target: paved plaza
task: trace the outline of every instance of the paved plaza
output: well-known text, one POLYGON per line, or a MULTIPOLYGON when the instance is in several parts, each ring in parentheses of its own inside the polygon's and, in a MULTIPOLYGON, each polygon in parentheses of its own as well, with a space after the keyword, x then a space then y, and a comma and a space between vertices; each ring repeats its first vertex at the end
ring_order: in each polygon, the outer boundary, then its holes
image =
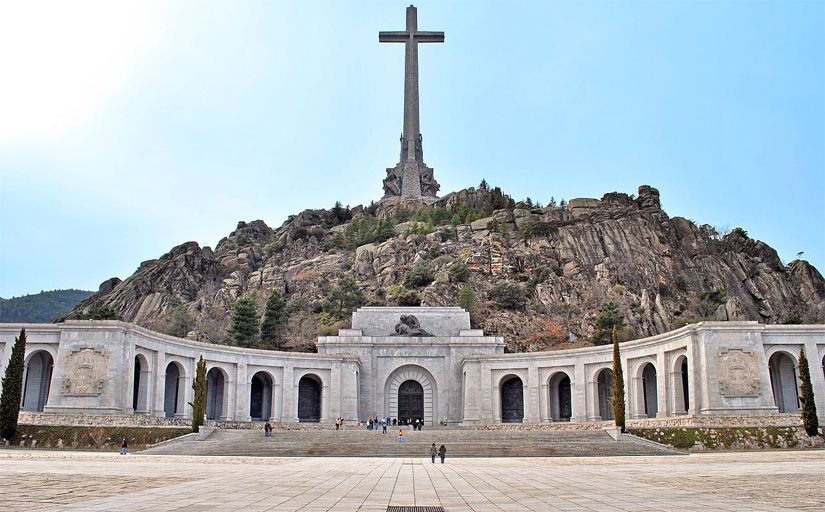
POLYGON ((717 510, 736 511, 825 510, 825 486, 821 485, 825 469, 825 451, 801 451, 707 454, 683 456, 593 458, 448 458, 446 464, 431 464, 429 458, 263 458, 156 456, 133 454, 123 457, 111 453, 0 450, 0 510, 147 511, 351 511, 358 510, 385 511, 388 505, 443 506, 446 511, 482 510, 531 511, 579 510, 616 511, 700 511, 717 510))

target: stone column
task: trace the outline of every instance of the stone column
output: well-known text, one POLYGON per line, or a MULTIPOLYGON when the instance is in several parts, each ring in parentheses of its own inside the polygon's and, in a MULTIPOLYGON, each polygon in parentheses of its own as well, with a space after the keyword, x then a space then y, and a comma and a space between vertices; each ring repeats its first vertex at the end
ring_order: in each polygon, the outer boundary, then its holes
POLYGON ((242 421, 251 421, 249 397, 249 389, 250 387, 248 373, 248 367, 246 362, 239 362, 236 367, 237 375, 235 379, 233 398, 233 416, 235 420, 242 421))
POLYGON ((699 397, 700 383, 700 375, 703 371, 701 366, 698 362, 697 343, 696 345, 695 335, 691 334, 690 340, 687 346, 688 379, 688 395, 689 403, 685 404, 688 416, 696 416, 700 405, 699 397))
MULTIPOLYGON (((236 384, 235 376, 229 375, 224 382, 224 398, 222 401, 222 410, 219 418, 224 421, 231 421, 235 419, 236 384)), ((234 372, 237 374, 237 365, 234 372)))
POLYGON ((330 395, 329 406, 329 410, 327 413, 327 418, 337 418, 341 416, 342 392, 342 385, 341 381, 342 375, 341 367, 337 364, 331 368, 330 374, 329 391, 330 395))
POLYGON ((321 412, 320 423, 328 423, 330 415, 330 405, 331 401, 330 390, 330 386, 326 379, 322 378, 321 401, 321 412))
POLYGON ((552 421, 549 409, 549 387, 548 382, 545 380, 541 382, 539 398, 540 408, 541 422, 550 422, 552 421))
POLYGON ((668 403, 669 403, 668 396, 672 392, 668 383, 668 371, 666 355, 663 348, 657 349, 657 358, 656 362, 657 370, 657 418, 665 418, 669 416, 668 403))
POLYGON ((572 413, 571 422, 587 422, 586 375, 584 364, 579 360, 577 360, 574 367, 574 375, 571 384, 571 399, 572 413))
POLYGON ((166 360, 166 354, 161 348, 156 354, 155 360, 156 376, 155 374, 153 394, 154 398, 152 404, 150 404, 150 409, 156 417, 164 417, 165 415, 164 407, 165 397, 166 360))
POLYGON ((818 418, 820 419, 820 425, 825 424, 825 373, 823 370, 823 362, 817 349, 817 345, 815 340, 809 340, 805 342, 805 353, 808 360, 811 379, 814 395, 818 418))
POLYGON ((540 423, 540 415, 539 392, 540 388, 538 370, 535 364, 531 364, 528 368, 527 375, 527 382, 524 387, 526 411, 525 412, 525 422, 530 423, 540 423))

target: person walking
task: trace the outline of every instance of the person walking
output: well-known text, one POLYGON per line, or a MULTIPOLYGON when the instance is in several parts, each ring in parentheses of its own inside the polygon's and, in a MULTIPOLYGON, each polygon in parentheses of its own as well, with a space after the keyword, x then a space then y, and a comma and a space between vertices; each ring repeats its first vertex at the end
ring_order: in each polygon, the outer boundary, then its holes
POLYGON ((265 437, 272 437, 272 432, 273 428, 271 424, 268 422, 267 421, 264 427, 265 435, 265 437))
POLYGON ((386 434, 387 432, 387 423, 382 418, 381 423, 382 428, 383 432, 381 433, 386 434))
POLYGON ((419 430, 419 421, 417 417, 414 421, 414 430, 419 430))
POLYGON ((438 450, 438 454, 441 460, 441 463, 444 464, 447 450, 445 446, 445 445, 442 444, 439 448, 438 450))
POLYGON ((128 446, 127 439, 123 437, 120 447, 120 455, 127 455, 128 451, 128 446))
POLYGON ((399 429, 398 442, 400 444, 404 444, 403 429, 401 429, 400 431, 399 429))
POLYGON ((431 446, 430 449, 430 454, 433 465, 435 463, 435 459, 438 452, 438 451, 434 442, 431 446))

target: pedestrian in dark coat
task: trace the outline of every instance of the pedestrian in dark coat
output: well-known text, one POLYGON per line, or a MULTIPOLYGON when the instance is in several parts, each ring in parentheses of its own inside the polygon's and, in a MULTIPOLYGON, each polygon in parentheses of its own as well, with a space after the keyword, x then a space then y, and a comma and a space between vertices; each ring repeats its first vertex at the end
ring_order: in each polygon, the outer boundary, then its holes
POLYGON ((441 463, 444 464, 447 450, 445 446, 445 445, 442 444, 439 448, 438 450, 438 454, 441 460, 441 463))

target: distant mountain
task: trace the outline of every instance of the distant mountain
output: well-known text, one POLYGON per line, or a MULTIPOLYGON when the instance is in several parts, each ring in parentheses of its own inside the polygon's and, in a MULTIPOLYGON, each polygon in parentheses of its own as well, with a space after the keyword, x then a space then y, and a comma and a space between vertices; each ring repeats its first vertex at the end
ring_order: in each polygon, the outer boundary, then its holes
POLYGON ((37 323, 48 322, 65 315, 77 304, 91 296, 94 292, 72 289, 67 290, 56 290, 6 299, 0 298, 0 323, 23 322, 37 323))

